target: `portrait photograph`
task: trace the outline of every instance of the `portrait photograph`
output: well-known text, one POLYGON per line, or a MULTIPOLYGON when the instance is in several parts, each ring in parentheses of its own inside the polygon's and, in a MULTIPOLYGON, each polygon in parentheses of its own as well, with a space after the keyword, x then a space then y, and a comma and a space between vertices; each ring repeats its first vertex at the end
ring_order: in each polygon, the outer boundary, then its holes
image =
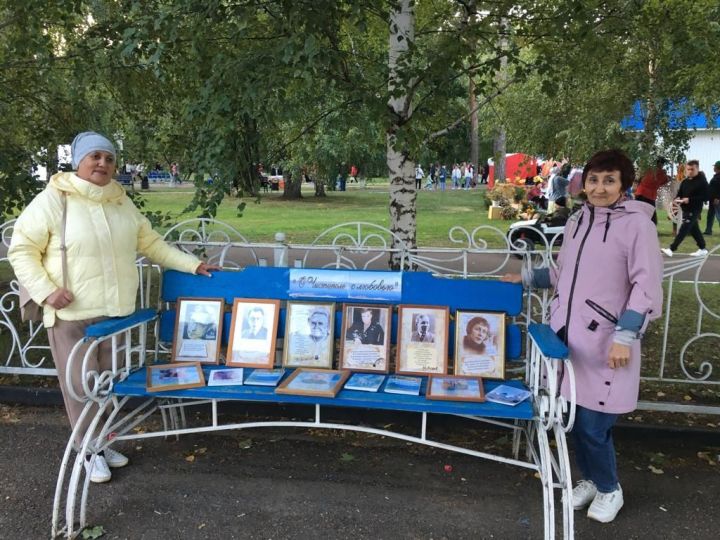
POLYGON ((289 367, 332 368, 334 347, 334 325, 335 303, 287 302, 287 309, 284 348, 283 347, 283 365, 289 367))
POLYGON ((317 369, 298 369, 275 390, 276 393, 319 396, 324 397, 334 397, 342 387, 344 383, 351 373, 345 371, 317 369))
POLYGON ((482 379, 478 377, 450 376, 430 376, 428 382, 426 393, 426 398, 431 399, 457 401, 469 401, 480 402, 484 401, 484 392, 482 379))
POLYGON ((200 362, 193 363, 177 363, 152 365, 147 367, 146 389, 149 391, 165 391, 190 388, 201 387, 205 386, 205 381, 200 362))
POLYGON ((464 375, 495 379, 503 379, 505 375, 505 313, 485 312, 457 311, 456 318, 454 374, 459 375, 464 375))
POLYGON ((417 306, 401 305, 398 309, 398 331, 396 363, 396 373, 425 375, 430 374, 447 374, 447 360, 449 311, 448 307, 428 306, 417 306))
POLYGON ((217 364, 219 360, 224 304, 224 300, 220 298, 178 298, 176 306, 176 313, 172 360, 176 362, 196 362, 217 364))
POLYGON ((340 369, 359 371, 388 373, 389 369, 389 358, 391 307, 383 305, 362 305, 344 304, 343 309, 343 319, 340 362, 340 369))
POLYGON ((229 366, 243 367, 272 368, 275 361, 276 339, 280 307, 280 300, 267 300, 236 298, 233 304, 231 324, 225 364, 229 366))

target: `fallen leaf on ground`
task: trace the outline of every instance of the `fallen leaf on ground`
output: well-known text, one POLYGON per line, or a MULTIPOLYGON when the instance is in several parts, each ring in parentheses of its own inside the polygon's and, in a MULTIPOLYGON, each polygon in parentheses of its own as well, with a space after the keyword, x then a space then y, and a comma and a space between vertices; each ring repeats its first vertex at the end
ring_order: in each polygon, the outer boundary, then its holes
POLYGON ((250 439, 242 439, 244 440, 240 440, 238 444, 241 449, 247 449, 251 448, 252 444, 252 440, 250 439))
POLYGON ((347 453, 343 453, 340 458, 341 461, 346 462, 354 461, 355 459, 355 457, 351 454, 347 453))
POLYGON ((653 474, 664 474, 664 470, 660 468, 655 467, 651 465, 649 465, 648 468, 653 474))
POLYGON ((186 455, 185 459, 187 462, 191 462, 191 463, 195 461, 195 455, 192 454, 187 456, 186 455))
POLYGON ((92 527, 87 527, 82 531, 82 535, 83 540, 93 540, 99 538, 104 535, 105 532, 103 527, 100 525, 92 527))

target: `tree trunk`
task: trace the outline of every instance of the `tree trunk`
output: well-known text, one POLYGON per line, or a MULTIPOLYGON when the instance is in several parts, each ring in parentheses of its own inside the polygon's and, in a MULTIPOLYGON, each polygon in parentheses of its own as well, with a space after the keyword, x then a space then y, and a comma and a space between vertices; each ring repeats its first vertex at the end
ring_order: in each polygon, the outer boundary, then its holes
POLYGON ((283 198, 291 200, 302 198, 301 190, 302 182, 302 175, 298 173, 294 174, 290 171, 286 170, 284 172, 284 185, 283 198))
POLYGON ((494 166, 494 182, 504 182, 506 178, 506 132, 504 126, 501 125, 496 128, 493 148, 494 156, 493 154, 494 166))
POLYGON ((478 184, 479 160, 479 125, 478 118, 477 101, 475 93, 475 84, 472 75, 469 79, 469 104, 471 113, 470 146, 470 159, 473 166, 473 182, 478 184))
POLYGON ((326 197, 327 195, 325 189, 326 186, 324 181, 318 179, 318 178, 317 174, 314 181, 315 191, 315 197, 326 197))
MULTIPOLYGON (((416 247, 416 193, 414 177, 415 162, 408 156, 407 148, 399 148, 398 136, 412 115, 412 81, 402 74, 402 67, 409 52, 410 44, 414 39, 414 0, 399 0, 391 10, 390 17, 389 56, 388 62, 389 70, 388 88, 391 96, 388 102, 388 108, 391 119, 386 138, 386 158, 390 183, 390 230, 397 236, 391 241, 394 249, 416 247)), ((390 261, 390 268, 398 270, 401 266, 401 256, 394 252, 390 261)))
MULTIPOLYGON (((507 178, 506 163, 506 132, 504 124, 496 127, 493 147, 494 157, 494 182, 502 182, 507 178)), ((499 87, 507 81, 507 56, 503 55, 500 60, 500 66, 496 76, 497 83, 499 87)), ((506 18, 502 18, 500 22, 500 46, 501 50, 506 50, 508 46, 508 41, 506 36, 508 29, 508 22, 506 18)))

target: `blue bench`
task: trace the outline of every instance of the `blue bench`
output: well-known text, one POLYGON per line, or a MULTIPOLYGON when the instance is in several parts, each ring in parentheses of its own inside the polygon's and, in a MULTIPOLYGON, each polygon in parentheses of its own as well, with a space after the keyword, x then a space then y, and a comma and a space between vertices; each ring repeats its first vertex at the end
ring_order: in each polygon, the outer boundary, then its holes
MULTIPOLYGON (((241 271, 217 271, 211 279, 170 271, 164 273, 161 292, 163 309, 157 314, 151 310, 141 310, 132 316, 109 320, 89 328, 86 337, 92 347, 109 338, 122 358, 109 374, 89 374, 84 397, 88 402, 85 410, 100 434, 96 439, 87 434, 79 452, 74 448, 72 435, 68 443, 58 479, 52 533, 70 536, 83 527, 89 482, 82 463, 84 454, 99 452, 114 440, 129 440, 252 427, 277 426, 341 429, 382 435, 509 464, 537 472, 541 482, 545 538, 555 538, 555 507, 562 506, 563 538, 573 538, 570 473, 565 434, 572 426, 574 408, 559 395, 557 386, 560 370, 564 365, 565 377, 573 377, 565 346, 546 325, 530 325, 526 334, 518 321, 523 317, 523 291, 519 285, 483 280, 446 279, 422 272, 403 272, 401 298, 396 304, 449 306, 451 315, 458 309, 505 312, 510 321, 506 329, 506 357, 509 369, 525 377, 504 383, 531 389, 532 399, 513 407, 489 402, 460 402, 428 400, 424 397, 426 382, 424 377, 420 396, 364 392, 342 389, 335 398, 276 394, 273 387, 244 386, 192 388, 162 392, 147 392, 144 350, 148 324, 155 323, 160 345, 172 343, 175 321, 175 303, 179 297, 224 298, 227 306, 231 306, 234 298, 265 298, 282 300, 315 300, 319 298, 289 296, 291 268, 249 267, 241 271), (428 435, 428 415, 453 415, 510 429, 513 434, 512 455, 498 455, 436 441, 428 435), (413 435, 360 425, 323 421, 323 407, 373 409, 419 413, 419 434, 413 435), (218 409, 226 401, 308 405, 314 407, 314 418, 310 420, 259 421, 224 424, 219 422, 218 409), (187 426, 184 410, 188 406, 209 406, 208 424, 187 426), (156 411, 162 415, 163 429, 136 433, 133 428, 156 411), (99 405, 95 413, 92 403, 99 405)), ((282 344, 286 312, 283 304, 280 313, 278 344, 282 344)), ((227 344, 231 313, 225 312, 222 343, 227 344)), ((339 310, 335 319, 335 336, 341 335, 342 314, 339 310)), ((450 324, 449 357, 453 356, 454 328, 450 324)), ((397 336, 397 316, 393 314, 391 337, 397 336)), ((486 393, 501 382, 485 380, 486 393)), ((218 366, 203 366, 207 380, 209 372, 218 366)), ((287 369, 284 378, 289 377, 293 370, 287 369)))

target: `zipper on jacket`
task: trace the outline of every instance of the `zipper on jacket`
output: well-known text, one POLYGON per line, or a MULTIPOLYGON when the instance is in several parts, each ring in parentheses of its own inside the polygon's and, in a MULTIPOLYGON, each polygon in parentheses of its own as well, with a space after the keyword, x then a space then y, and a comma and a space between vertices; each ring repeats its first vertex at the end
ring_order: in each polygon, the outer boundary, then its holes
POLYGON ((605 225, 605 227, 603 239, 603 243, 605 243, 610 225, 610 213, 608 213, 605 225))
POLYGON ((585 233, 581 241, 576 260, 572 282, 568 297, 568 307, 566 316, 565 333, 565 342, 567 345, 569 332, 569 325, 572 308, 572 303, 579 267, 580 261, 584 247, 586 241, 592 228, 594 220, 594 207, 589 206, 590 214, 590 219, 585 233))

